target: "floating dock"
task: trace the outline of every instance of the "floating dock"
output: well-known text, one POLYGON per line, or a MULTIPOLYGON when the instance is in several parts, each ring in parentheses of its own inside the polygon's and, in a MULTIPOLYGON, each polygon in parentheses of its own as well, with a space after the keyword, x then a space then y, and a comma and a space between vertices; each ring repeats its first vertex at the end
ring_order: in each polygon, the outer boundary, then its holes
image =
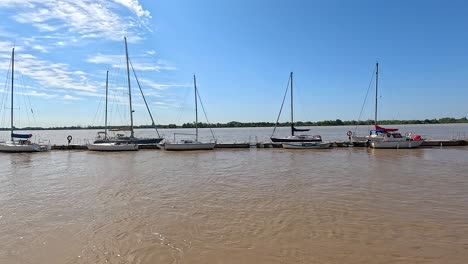
MULTIPOLYGON (((282 143, 262 142, 257 143, 217 143, 214 148, 227 149, 252 148, 282 148, 282 143)), ((464 140, 427 140, 422 143, 421 147, 425 148, 436 147, 445 147, 464 146, 468 146, 468 139, 464 140)), ((52 145, 52 150, 87 150, 87 145, 69 144, 71 145, 52 145)), ((332 143, 331 148, 356 147, 366 147, 366 144, 354 144, 348 141, 337 141, 332 143)), ((150 144, 143 144, 139 145, 139 149, 159 149, 158 145, 150 144)))

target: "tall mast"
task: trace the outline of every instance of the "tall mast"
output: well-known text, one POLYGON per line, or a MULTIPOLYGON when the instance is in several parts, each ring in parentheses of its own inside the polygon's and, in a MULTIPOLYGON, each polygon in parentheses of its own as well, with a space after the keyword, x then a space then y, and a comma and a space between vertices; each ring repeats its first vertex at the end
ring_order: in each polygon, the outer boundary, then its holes
POLYGON ((130 137, 132 138, 134 137, 133 120, 133 113, 132 104, 131 89, 130 78, 129 59, 128 53, 127 40, 125 36, 124 38, 125 42, 126 60, 127 70, 128 88, 129 100, 130 116, 130 120, 131 122, 130 127, 131 133, 130 137))
POLYGON ((198 102, 197 97, 197 88, 196 81, 196 77, 194 74, 194 82, 195 98, 195 121, 196 137, 196 141, 198 141, 198 115, 197 100, 198 102))
POLYGON ((13 142, 14 119, 14 115, 13 111, 14 107, 14 54, 15 48, 13 48, 12 51, 12 63, 11 82, 11 139, 13 142))
POLYGON ((106 76, 106 86, 105 109, 105 139, 107 139, 107 133, 108 127, 107 128, 108 111, 108 75, 109 71, 107 71, 106 76))
POLYGON ((377 118, 378 102, 378 68, 379 64, 377 61, 376 66, 376 78, 375 95, 375 112, 374 125, 377 125, 377 118))
POLYGON ((290 103, 291 107, 291 135, 294 136, 294 125, 293 120, 294 116, 293 107, 293 72, 290 73, 291 90, 291 105, 290 103))

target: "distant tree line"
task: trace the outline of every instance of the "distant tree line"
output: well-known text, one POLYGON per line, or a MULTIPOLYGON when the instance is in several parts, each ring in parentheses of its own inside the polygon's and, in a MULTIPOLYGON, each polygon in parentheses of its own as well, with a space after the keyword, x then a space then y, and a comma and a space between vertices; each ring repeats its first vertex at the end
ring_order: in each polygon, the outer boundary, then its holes
MULTIPOLYGON (((418 120, 379 120, 379 125, 398 124, 443 124, 464 123, 468 123, 467 117, 459 118, 443 117, 445 118, 418 120)), ((358 125, 373 125, 375 121, 371 120, 357 121, 353 120, 349 121, 343 121, 339 119, 334 120, 327 120, 315 122, 307 121, 308 122, 299 121, 295 122, 295 126, 335 126, 358 125)), ((198 128, 206 128, 210 127, 215 128, 242 127, 275 127, 275 122, 242 122, 232 121, 227 123, 215 123, 211 124, 205 123, 198 123, 198 128)), ((104 129, 104 126, 64 126, 62 127, 51 127, 47 128, 39 127, 34 127, 14 128, 17 130, 63 130, 86 129, 104 129)), ((172 124, 162 125, 157 125, 157 128, 195 128, 195 123, 185 123, 181 125, 172 124)), ((134 128, 153 128, 153 125, 141 125, 139 126, 134 126, 134 128)), ((277 123, 281 127, 286 127, 291 125, 290 122, 277 123)), ((127 128, 129 127, 115 126, 111 126, 107 129, 120 129, 127 128)), ((0 130, 10 130, 10 128, 0 128, 0 130)))

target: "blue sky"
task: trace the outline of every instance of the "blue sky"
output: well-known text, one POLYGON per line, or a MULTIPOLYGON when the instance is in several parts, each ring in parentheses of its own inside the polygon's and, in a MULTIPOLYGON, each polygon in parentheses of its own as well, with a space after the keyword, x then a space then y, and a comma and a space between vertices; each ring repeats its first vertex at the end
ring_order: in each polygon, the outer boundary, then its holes
MULTIPOLYGON (((103 101, 106 69, 110 71, 111 124, 120 125, 128 122, 126 84, 123 36, 128 36, 130 57, 158 124, 193 122, 193 96, 192 75, 196 74, 201 96, 210 122, 247 121, 275 121, 290 71, 295 72, 295 116, 299 120, 357 119, 371 78, 375 62, 380 61, 379 88, 379 119, 418 119, 467 116, 468 110, 468 4, 463 1, 284 1, 253 0, 248 1, 182 0, 140 1, 134 0, 0 0, 0 68, 2 99, 1 126, 8 126, 7 80, 11 49, 15 44, 17 51, 16 66, 17 100, 17 126, 100 125, 103 121, 103 101), (35 110, 32 117, 29 105, 35 110)), ((136 124, 150 124, 134 80, 132 81, 136 124)), ((361 119, 373 118, 372 90, 361 119)), ((281 120, 287 120, 289 114, 286 110, 281 120)))

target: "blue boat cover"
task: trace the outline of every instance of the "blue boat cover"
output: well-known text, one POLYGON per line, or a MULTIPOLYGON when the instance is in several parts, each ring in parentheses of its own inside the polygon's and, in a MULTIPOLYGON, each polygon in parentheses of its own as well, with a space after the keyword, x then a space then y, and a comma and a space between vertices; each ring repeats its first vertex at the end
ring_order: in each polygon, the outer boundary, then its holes
POLYGON ((11 133, 11 137, 16 138, 20 138, 27 139, 32 137, 32 134, 19 134, 11 133))
POLYGON ((303 132, 311 130, 309 129, 300 129, 293 126, 294 127, 292 127, 294 132, 303 132))

